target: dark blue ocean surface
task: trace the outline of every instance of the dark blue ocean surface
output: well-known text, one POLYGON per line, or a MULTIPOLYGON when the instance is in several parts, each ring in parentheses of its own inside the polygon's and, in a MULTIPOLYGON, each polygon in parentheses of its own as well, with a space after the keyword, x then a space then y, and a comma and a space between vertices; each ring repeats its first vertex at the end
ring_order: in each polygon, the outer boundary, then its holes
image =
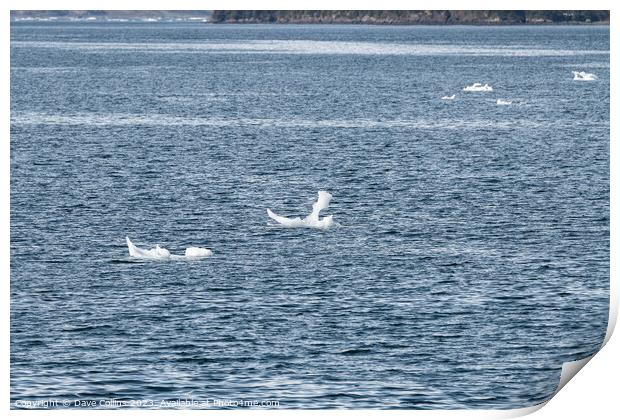
POLYGON ((562 363, 591 355, 601 344, 607 327, 609 288, 609 27, 383 27, 355 26, 215 26, 203 24, 86 24, 20 23, 11 25, 11 406, 48 399, 165 400, 278 400, 281 408, 518 408, 548 399, 557 385, 562 363), (306 216, 319 189, 331 192, 334 226, 327 230, 279 228, 271 224, 265 209, 287 216, 306 216), (125 235, 145 249, 159 244, 179 255, 190 245, 213 249, 213 257, 196 261, 143 261, 129 258, 125 235), (493 86, 493 92, 463 92, 474 81, 493 86), (598 81, 574 81, 572 71, 595 73, 598 81))

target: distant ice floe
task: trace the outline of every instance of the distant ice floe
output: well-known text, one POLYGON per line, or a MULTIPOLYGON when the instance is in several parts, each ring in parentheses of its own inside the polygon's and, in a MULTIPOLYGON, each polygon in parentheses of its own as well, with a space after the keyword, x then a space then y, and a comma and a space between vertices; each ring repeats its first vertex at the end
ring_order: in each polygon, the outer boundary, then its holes
POLYGON ((574 74, 573 80, 578 81, 593 81, 598 79, 598 78, 595 74, 589 73, 582 71, 581 72, 573 71, 573 76, 574 74))
POLYGON ((303 219, 299 217, 291 218, 280 216, 274 213, 269 209, 267 209, 268 216, 284 227, 291 228, 301 227, 326 229, 333 225, 333 216, 331 215, 319 219, 319 215, 320 211, 328 207, 332 197, 332 195, 325 191, 319 191, 317 200, 313 205, 313 209, 311 213, 303 219))
POLYGON ((163 248, 158 245, 154 248, 150 249, 143 249, 134 245, 130 239, 126 237, 127 245, 130 257, 141 259, 154 260, 168 260, 195 259, 209 257, 213 255, 213 253, 210 249, 195 247, 188 247, 185 251, 185 255, 172 255, 167 249, 163 248))
POLYGON ((508 100, 497 99, 496 104, 499 105, 512 105, 514 101, 508 100))
POLYGON ((454 100, 456 96, 456 94, 452 94, 454 95, 448 96, 447 95, 440 98, 443 100, 454 100))
POLYGON ((488 92, 493 91, 493 87, 487 84, 483 85, 480 83, 475 83, 472 85, 466 86, 463 90, 463 91, 474 92, 488 92))

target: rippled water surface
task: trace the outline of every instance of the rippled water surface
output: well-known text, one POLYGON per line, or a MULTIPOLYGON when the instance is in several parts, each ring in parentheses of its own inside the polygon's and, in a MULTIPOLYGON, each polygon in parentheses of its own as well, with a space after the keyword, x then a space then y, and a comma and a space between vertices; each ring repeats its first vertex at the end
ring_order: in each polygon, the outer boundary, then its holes
POLYGON ((194 399, 278 400, 281 408, 515 408, 547 399, 557 385, 562 362, 591 355, 603 341, 608 315, 609 257, 609 27, 500 27, 218 26, 199 24, 29 24, 11 25, 11 403, 49 399, 194 399), (334 226, 327 230, 277 228, 271 225, 265 209, 289 216, 305 216, 320 189, 331 191, 334 226), (159 244, 177 255, 190 245, 211 248, 215 254, 206 260, 140 261, 128 257, 126 236, 145 249, 159 244), (573 81, 572 70, 596 73, 596 82, 573 81), (463 92, 473 82, 490 83, 493 92, 463 92), (453 102, 439 99, 456 93, 453 102), (498 107, 497 99, 513 103, 498 107))

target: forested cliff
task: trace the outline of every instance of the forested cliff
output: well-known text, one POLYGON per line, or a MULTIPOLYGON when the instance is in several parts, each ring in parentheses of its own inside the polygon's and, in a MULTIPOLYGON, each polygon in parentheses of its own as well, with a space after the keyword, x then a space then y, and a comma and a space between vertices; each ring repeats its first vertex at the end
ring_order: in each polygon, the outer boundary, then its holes
POLYGON ((610 15, 609 11, 578 11, 574 10, 562 11, 485 11, 481 10, 467 11, 437 10, 408 11, 404 10, 384 11, 376 11, 348 10, 344 11, 328 10, 319 11, 305 10, 276 11, 262 10, 244 10, 232 11, 219 10, 213 11, 210 22, 215 23, 289 23, 312 24, 459 24, 489 25, 498 24, 601 23, 609 23, 610 15))

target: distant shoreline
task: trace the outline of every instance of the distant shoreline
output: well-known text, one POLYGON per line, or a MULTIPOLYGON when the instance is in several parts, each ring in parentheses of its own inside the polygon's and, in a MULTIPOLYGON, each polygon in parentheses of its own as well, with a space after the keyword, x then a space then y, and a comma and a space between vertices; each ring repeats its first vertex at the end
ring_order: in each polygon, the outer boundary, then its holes
POLYGON ((533 25, 555 25, 559 24, 582 25, 610 25, 610 11, 519 11, 483 10, 473 11, 435 10, 413 11, 400 10, 390 11, 363 11, 359 10, 337 11, 261 11, 222 11, 214 10, 208 23, 223 24, 328 24, 403 25, 452 25, 498 26, 533 25))
POLYGON ((156 10, 152 11, 110 10, 15 10, 10 13, 11 22, 34 22, 125 23, 192 23, 226 25, 237 24, 346 25, 401 26, 507 26, 582 25, 610 26, 610 11, 509 11, 493 10, 459 11, 441 10, 409 11, 404 10, 376 11, 349 10, 345 11, 328 10, 324 11, 290 11, 246 10, 228 11, 216 10, 172 11, 156 10))
POLYGON ((10 22, 12 24, 31 24, 35 23, 66 24, 146 24, 186 24, 217 27, 224 26, 238 26, 240 27, 253 25, 258 26, 323 26, 328 27, 332 26, 387 27, 491 27, 559 27, 563 26, 568 27, 610 27, 609 22, 582 23, 576 22, 569 23, 565 22, 559 23, 538 23, 516 24, 494 24, 476 23, 436 24, 427 23, 421 24, 391 24, 369 23, 269 23, 247 22, 229 22, 225 23, 199 22, 188 20, 164 20, 156 21, 134 20, 103 20, 93 21, 76 19, 66 20, 24 19, 17 19, 10 22))
POLYGON ((593 22, 589 23, 583 22, 551 22, 529 23, 434 23, 421 23, 417 24, 411 23, 371 23, 349 22, 333 22, 328 23, 324 22, 284 22, 280 23, 266 22, 207 22, 208 25, 221 26, 246 26, 250 25, 279 26, 289 25, 294 26, 298 25, 319 26, 386 26, 405 27, 409 26, 444 27, 457 27, 461 26, 474 27, 508 27, 531 26, 535 27, 550 26, 596 26, 601 27, 606 26, 610 26, 610 22, 593 22))

